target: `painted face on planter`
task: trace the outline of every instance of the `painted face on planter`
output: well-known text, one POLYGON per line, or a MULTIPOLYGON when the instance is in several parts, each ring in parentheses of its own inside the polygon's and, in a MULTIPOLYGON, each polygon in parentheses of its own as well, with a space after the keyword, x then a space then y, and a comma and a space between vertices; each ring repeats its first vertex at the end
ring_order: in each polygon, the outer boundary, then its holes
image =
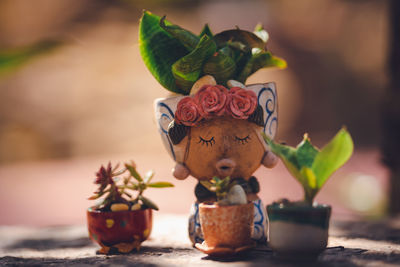
POLYGON ((215 176, 223 178, 229 176, 232 178, 249 178, 261 164, 265 152, 264 147, 257 135, 256 130, 260 131, 261 128, 255 124, 246 120, 236 119, 229 117, 218 117, 213 119, 200 122, 198 125, 191 127, 187 137, 188 138, 184 163, 189 170, 192 176, 200 180, 205 179, 209 179, 215 176))

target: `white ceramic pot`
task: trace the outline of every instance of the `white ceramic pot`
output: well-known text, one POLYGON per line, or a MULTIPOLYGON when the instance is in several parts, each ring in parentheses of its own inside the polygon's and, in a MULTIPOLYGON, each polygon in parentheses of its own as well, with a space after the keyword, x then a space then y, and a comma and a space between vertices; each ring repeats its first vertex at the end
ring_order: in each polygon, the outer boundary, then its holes
POLYGON ((281 258, 292 259, 312 259, 317 257, 327 246, 328 238, 329 221, 331 212, 331 207, 326 205, 310 206, 287 206, 280 204, 267 205, 267 210, 269 225, 269 245, 274 251, 276 255, 281 258))

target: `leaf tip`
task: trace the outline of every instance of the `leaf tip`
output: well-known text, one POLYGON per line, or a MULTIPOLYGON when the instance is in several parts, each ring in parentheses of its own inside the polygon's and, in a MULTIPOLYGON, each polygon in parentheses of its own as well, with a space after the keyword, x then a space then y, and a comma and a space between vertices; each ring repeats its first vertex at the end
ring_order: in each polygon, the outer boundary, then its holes
POLYGON ((282 59, 280 59, 280 64, 279 62, 278 67, 279 69, 283 69, 287 68, 287 64, 286 60, 282 59))
POLYGON ((150 16, 153 14, 151 12, 145 9, 143 9, 142 12, 142 18, 146 16, 150 16))
POLYGON ((264 30, 263 24, 260 22, 258 22, 255 27, 254 31, 259 31, 264 30))

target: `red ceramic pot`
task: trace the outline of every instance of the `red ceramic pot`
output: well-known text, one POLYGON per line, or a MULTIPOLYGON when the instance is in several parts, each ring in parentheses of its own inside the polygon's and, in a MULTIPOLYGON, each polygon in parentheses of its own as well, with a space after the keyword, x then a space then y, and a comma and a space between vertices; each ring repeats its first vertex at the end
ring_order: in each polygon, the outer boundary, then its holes
POLYGON ((141 243, 149 237, 152 229, 152 209, 139 210, 135 211, 127 211, 105 212, 96 210, 90 207, 87 211, 87 219, 89 235, 92 240, 101 246, 100 253, 107 254, 111 251, 117 251, 121 253, 128 253, 135 249, 139 250, 141 243))

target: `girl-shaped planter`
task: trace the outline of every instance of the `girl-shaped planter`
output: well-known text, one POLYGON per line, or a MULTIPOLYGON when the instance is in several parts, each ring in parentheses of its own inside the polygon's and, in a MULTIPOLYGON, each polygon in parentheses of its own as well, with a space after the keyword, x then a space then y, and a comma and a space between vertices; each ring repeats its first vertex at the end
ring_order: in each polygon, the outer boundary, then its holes
MULTIPOLYGON (((208 180, 215 176, 223 178, 229 176, 245 189, 248 201, 254 202, 254 216, 252 234, 252 239, 261 242, 266 242, 266 212, 263 204, 256 194, 260 191, 257 179, 252 174, 262 165, 271 168, 277 163, 277 157, 268 148, 261 135, 262 130, 271 140, 275 135, 278 123, 277 114, 277 95, 274 83, 248 85, 243 88, 235 87, 228 89, 220 85, 205 85, 193 95, 187 96, 179 96, 155 100, 155 107, 156 118, 163 143, 176 164, 172 174, 178 179, 185 179, 190 175, 199 180, 208 180)), ((197 200, 192 206, 189 222, 189 235, 193 244, 204 242, 199 217, 199 203, 216 200, 214 194, 198 183, 195 189, 195 193, 197 200)))

